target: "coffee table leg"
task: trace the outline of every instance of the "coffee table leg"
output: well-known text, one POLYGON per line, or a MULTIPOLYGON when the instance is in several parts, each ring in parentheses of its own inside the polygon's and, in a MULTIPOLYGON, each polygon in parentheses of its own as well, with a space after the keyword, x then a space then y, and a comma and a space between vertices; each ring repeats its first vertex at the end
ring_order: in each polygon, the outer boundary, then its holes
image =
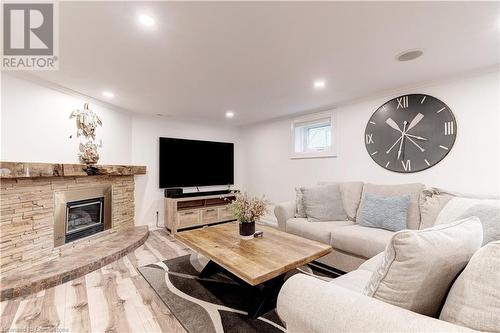
MULTIPOLYGON (((260 296, 255 301, 254 305, 248 312, 248 316, 253 319, 257 318, 272 306, 277 299, 278 294, 284 282, 285 274, 284 274, 263 283, 263 288, 260 292, 260 296)), ((223 272, 237 282, 243 285, 250 287, 257 292, 258 291, 256 287, 252 287, 242 280, 226 270, 214 262, 210 260, 200 273, 198 278, 206 278, 219 272, 223 272)))
POLYGON ((255 319, 259 317, 264 311, 268 310, 268 307, 277 300, 278 294, 284 282, 285 273, 282 275, 277 277, 264 283, 264 285, 261 296, 262 297, 258 298, 254 308, 249 310, 248 315, 250 318, 255 319))
POLYGON ((205 278, 210 276, 213 275, 221 270, 221 267, 211 260, 210 260, 200 273, 199 276, 199 278, 205 278))

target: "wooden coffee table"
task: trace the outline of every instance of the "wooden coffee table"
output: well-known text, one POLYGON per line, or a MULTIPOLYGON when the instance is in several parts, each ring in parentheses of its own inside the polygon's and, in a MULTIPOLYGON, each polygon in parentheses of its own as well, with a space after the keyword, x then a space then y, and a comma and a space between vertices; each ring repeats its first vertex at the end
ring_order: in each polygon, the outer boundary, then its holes
POLYGON ((327 254, 332 250, 331 246, 287 233, 278 230, 267 226, 257 225, 256 229, 263 231, 263 237, 250 240, 240 240, 238 232, 238 223, 234 222, 181 232, 177 234, 177 239, 184 243, 198 253, 206 257, 210 260, 200 274, 201 278, 209 276, 218 272, 223 272, 234 280, 255 289, 258 296, 255 303, 248 312, 250 317, 256 318, 274 303, 281 287, 286 273, 296 268, 306 264, 327 254))

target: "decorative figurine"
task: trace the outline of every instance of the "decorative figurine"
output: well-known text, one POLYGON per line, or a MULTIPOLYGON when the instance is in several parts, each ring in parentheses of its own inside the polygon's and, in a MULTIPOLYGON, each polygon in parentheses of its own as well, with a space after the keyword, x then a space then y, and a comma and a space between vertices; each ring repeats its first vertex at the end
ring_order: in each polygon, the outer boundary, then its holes
POLYGON ((89 109, 89 104, 85 102, 83 110, 76 110, 71 113, 70 118, 76 117, 77 127, 78 128, 77 135, 78 137, 83 134, 87 139, 91 138, 95 141, 95 131, 98 125, 102 125, 102 122, 98 115, 93 111, 89 109))
POLYGON ((91 164, 96 164, 99 159, 99 155, 97 151, 97 147, 92 141, 88 141, 88 142, 84 144, 80 143, 80 149, 81 153, 79 155, 80 159, 83 163, 88 165, 91 164))

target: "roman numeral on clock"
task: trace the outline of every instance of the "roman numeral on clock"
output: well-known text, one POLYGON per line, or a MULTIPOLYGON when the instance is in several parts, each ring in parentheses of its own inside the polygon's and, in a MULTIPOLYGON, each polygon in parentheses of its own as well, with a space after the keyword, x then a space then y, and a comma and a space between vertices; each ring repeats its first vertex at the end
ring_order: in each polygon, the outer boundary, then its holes
POLYGON ((405 171, 411 171, 411 161, 409 160, 408 159, 405 163, 405 161, 401 161, 402 164, 405 171))
POLYGON ((407 108, 408 106, 408 96, 402 96, 404 97, 397 98, 397 104, 398 102, 397 109, 402 108, 407 108))
POLYGON ((454 124, 451 120, 450 122, 446 122, 444 123, 445 127, 445 135, 453 135, 454 133, 454 124))
POLYGON ((372 144, 374 143, 373 138, 373 134, 366 134, 366 139, 365 137, 366 143, 367 144, 372 144))

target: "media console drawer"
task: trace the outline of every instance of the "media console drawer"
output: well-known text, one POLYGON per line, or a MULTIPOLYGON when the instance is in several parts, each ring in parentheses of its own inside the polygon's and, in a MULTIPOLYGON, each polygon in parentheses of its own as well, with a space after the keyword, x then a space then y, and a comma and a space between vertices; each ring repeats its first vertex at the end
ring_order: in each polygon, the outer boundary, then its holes
POLYGON ((225 207, 219 207, 218 210, 218 214, 219 220, 223 220, 222 221, 234 218, 232 213, 227 206, 223 206, 225 207))
POLYGON ((207 223, 216 222, 219 220, 218 216, 218 212, 217 208, 206 208, 201 210, 202 216, 202 223, 207 223))
POLYGON ((201 223, 200 216, 200 211, 198 210, 188 210, 184 211, 181 211, 177 214, 178 224, 180 228, 193 226, 201 223))

